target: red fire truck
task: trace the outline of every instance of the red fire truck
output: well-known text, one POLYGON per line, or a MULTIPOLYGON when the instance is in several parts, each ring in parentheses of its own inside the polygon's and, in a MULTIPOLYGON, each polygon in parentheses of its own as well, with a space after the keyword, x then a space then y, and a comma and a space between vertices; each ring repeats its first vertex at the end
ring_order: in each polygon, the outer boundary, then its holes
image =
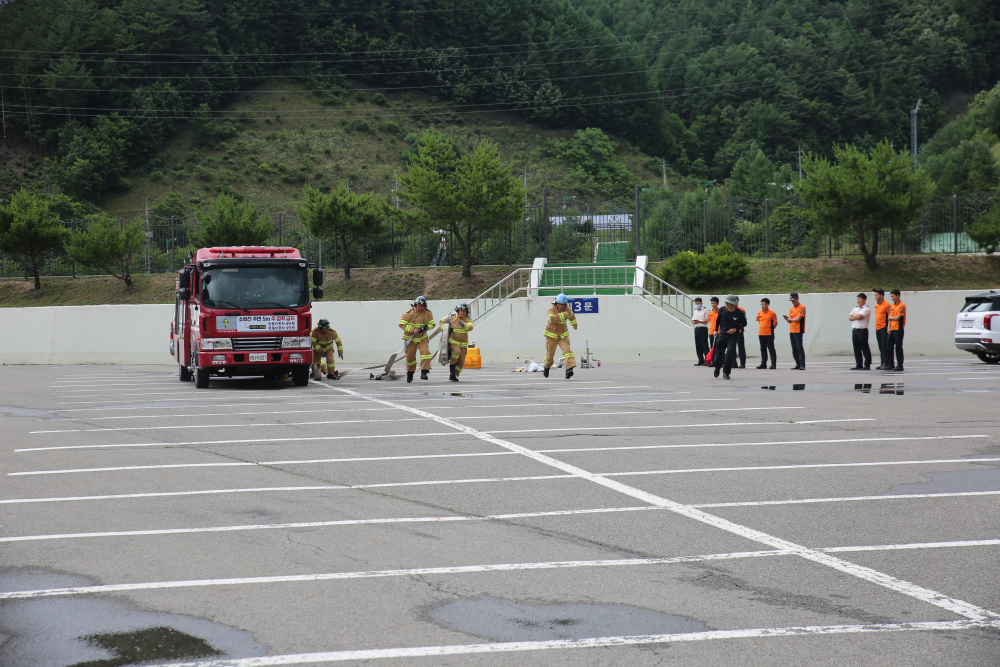
POLYGON ((194 380, 197 388, 208 388, 210 376, 262 376, 272 379, 289 375, 297 387, 307 385, 312 357, 310 339, 311 325, 309 272, 312 268, 312 298, 322 299, 323 271, 307 262, 294 247, 214 247, 199 249, 177 276, 172 348, 178 363, 180 381, 194 380))

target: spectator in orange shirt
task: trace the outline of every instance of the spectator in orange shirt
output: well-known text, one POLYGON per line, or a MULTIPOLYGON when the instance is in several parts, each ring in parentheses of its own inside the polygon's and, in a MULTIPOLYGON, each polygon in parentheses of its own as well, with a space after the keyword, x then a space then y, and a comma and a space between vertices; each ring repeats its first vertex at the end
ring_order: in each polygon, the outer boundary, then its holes
POLYGON ((790 325, 789 334, 795 366, 790 370, 805 370, 805 358, 803 338, 805 331, 806 309, 799 303, 799 295, 796 293, 790 293, 790 300, 792 305, 789 311, 789 315, 783 317, 790 325))
POLYGON ((884 290, 880 288, 874 288, 875 298, 875 305, 873 309, 873 314, 875 318, 875 334, 879 350, 880 364, 875 370, 892 370, 892 365, 887 360, 889 350, 888 339, 888 319, 890 304, 884 297, 884 290))
POLYGON ((774 311, 769 309, 770 300, 767 298, 761 299, 761 309, 757 315, 756 320, 759 324, 759 339, 761 355, 761 362, 757 369, 767 369, 768 353, 770 353, 771 364, 770 369, 776 369, 776 354, 774 341, 775 335, 775 329, 778 323, 777 317, 774 311))
POLYGON ((714 338, 718 332, 717 331, 717 322, 719 315, 719 301, 718 297, 712 297, 710 300, 711 307, 708 314, 709 331, 710 341, 710 348, 714 343, 714 338))
POLYGON ((903 364, 904 359, 903 342, 906 318, 906 306, 901 300, 899 289, 892 289, 889 294, 892 301, 888 316, 889 324, 888 351, 887 356, 888 362, 886 370, 900 372, 904 371, 903 364), (895 366, 893 366, 893 359, 895 355, 895 366))

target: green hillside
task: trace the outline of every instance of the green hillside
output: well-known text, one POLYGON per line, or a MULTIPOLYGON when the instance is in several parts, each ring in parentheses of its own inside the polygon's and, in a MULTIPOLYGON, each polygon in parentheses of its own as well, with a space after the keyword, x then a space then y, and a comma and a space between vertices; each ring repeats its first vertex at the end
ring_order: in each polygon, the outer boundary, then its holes
MULTIPOLYGON (((170 192, 178 192, 187 212, 221 192, 236 192, 251 201, 274 210, 289 210, 303 199, 303 183, 323 188, 337 182, 348 182, 353 189, 392 196, 395 174, 405 167, 399 159, 419 133, 431 127, 449 135, 464 152, 485 137, 497 142, 504 157, 527 176, 528 191, 535 200, 543 187, 575 192, 586 185, 573 175, 571 163, 554 156, 547 147, 549 140, 572 137, 571 129, 547 129, 510 113, 492 113, 470 116, 446 112, 429 118, 425 114, 426 107, 442 108, 425 95, 389 93, 382 98, 360 91, 341 107, 331 109, 292 81, 268 82, 266 92, 245 92, 224 109, 247 119, 233 123, 235 133, 221 142, 206 141, 191 124, 164 143, 152 166, 125 173, 132 186, 128 191, 107 193, 97 204, 111 214, 127 216, 145 207, 147 197, 151 206, 170 192)), ((660 171, 650 170, 656 161, 621 139, 615 142, 614 162, 624 166, 631 180, 616 193, 612 184, 607 195, 626 195, 632 183, 660 180, 660 171)))

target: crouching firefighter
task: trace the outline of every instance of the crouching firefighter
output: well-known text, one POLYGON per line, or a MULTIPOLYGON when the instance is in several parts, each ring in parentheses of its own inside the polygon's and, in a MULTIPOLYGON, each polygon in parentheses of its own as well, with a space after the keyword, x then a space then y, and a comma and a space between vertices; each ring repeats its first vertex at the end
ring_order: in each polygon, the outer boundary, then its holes
POLYGON ((543 375, 547 378, 551 367, 554 362, 554 355, 557 346, 561 349, 566 368, 565 375, 566 379, 570 379, 574 374, 573 369, 576 365, 575 356, 570 348, 569 335, 567 324, 571 324, 574 330, 579 326, 565 294, 559 293, 547 314, 547 324, 543 332, 546 338, 546 344, 543 375))
POLYGON ((432 356, 429 350, 428 331, 436 325, 432 312, 427 308, 427 299, 421 295, 414 299, 411 309, 405 312, 399 319, 399 326, 403 331, 403 341, 409 341, 405 349, 406 364, 406 381, 411 383, 416 370, 418 350, 420 357, 421 379, 428 380, 432 356))
POLYGON ((467 303, 462 303, 455 307, 455 314, 447 316, 440 321, 442 327, 447 326, 450 373, 449 381, 459 381, 459 375, 463 369, 466 357, 470 332, 474 327, 474 323, 468 315, 469 307, 467 303))
POLYGON ((311 344, 313 352, 313 377, 318 380, 324 375, 329 379, 339 380, 340 376, 336 369, 333 348, 336 344, 338 357, 343 360, 343 347, 337 331, 330 328, 330 323, 326 318, 318 320, 317 326, 311 333, 311 344))

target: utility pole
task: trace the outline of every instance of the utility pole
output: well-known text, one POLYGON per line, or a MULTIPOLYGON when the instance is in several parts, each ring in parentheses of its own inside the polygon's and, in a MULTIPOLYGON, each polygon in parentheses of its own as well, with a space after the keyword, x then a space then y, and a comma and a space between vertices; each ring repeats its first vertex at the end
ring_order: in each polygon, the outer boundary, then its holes
POLYGON ((527 192, 527 182, 529 175, 526 169, 526 164, 523 176, 523 181, 524 185, 523 185, 525 193, 524 200, 526 206, 528 201, 527 192))
POLYGON ((671 166, 665 162, 665 156, 661 160, 661 165, 663 176, 663 185, 665 190, 668 188, 666 174, 666 167, 671 166))
POLYGON ((917 142, 917 116, 921 106, 922 98, 917 101, 915 108, 911 110, 910 114, 911 124, 911 153, 914 166, 915 168, 917 164, 918 143, 917 142))
POLYGON ((801 144, 798 145, 798 150, 792 152, 798 154, 798 163, 799 181, 803 180, 802 179, 802 156, 803 152, 801 148, 801 144))
POLYGON ((349 179, 346 179, 346 189, 347 191, 351 191, 352 189, 350 186, 349 179))
POLYGON ((5 89, 0 88, 0 108, 2 108, 3 124, 4 146, 7 147, 6 123, 5 120, 5 89))
MULTIPOLYGON (((391 253, 392 268, 395 268, 395 242, 394 229, 395 217, 390 217, 391 235, 391 253)), ((398 196, 398 182, 397 173, 394 169, 394 186, 393 191, 395 198, 395 206, 398 211, 400 207, 401 200, 398 196)))

